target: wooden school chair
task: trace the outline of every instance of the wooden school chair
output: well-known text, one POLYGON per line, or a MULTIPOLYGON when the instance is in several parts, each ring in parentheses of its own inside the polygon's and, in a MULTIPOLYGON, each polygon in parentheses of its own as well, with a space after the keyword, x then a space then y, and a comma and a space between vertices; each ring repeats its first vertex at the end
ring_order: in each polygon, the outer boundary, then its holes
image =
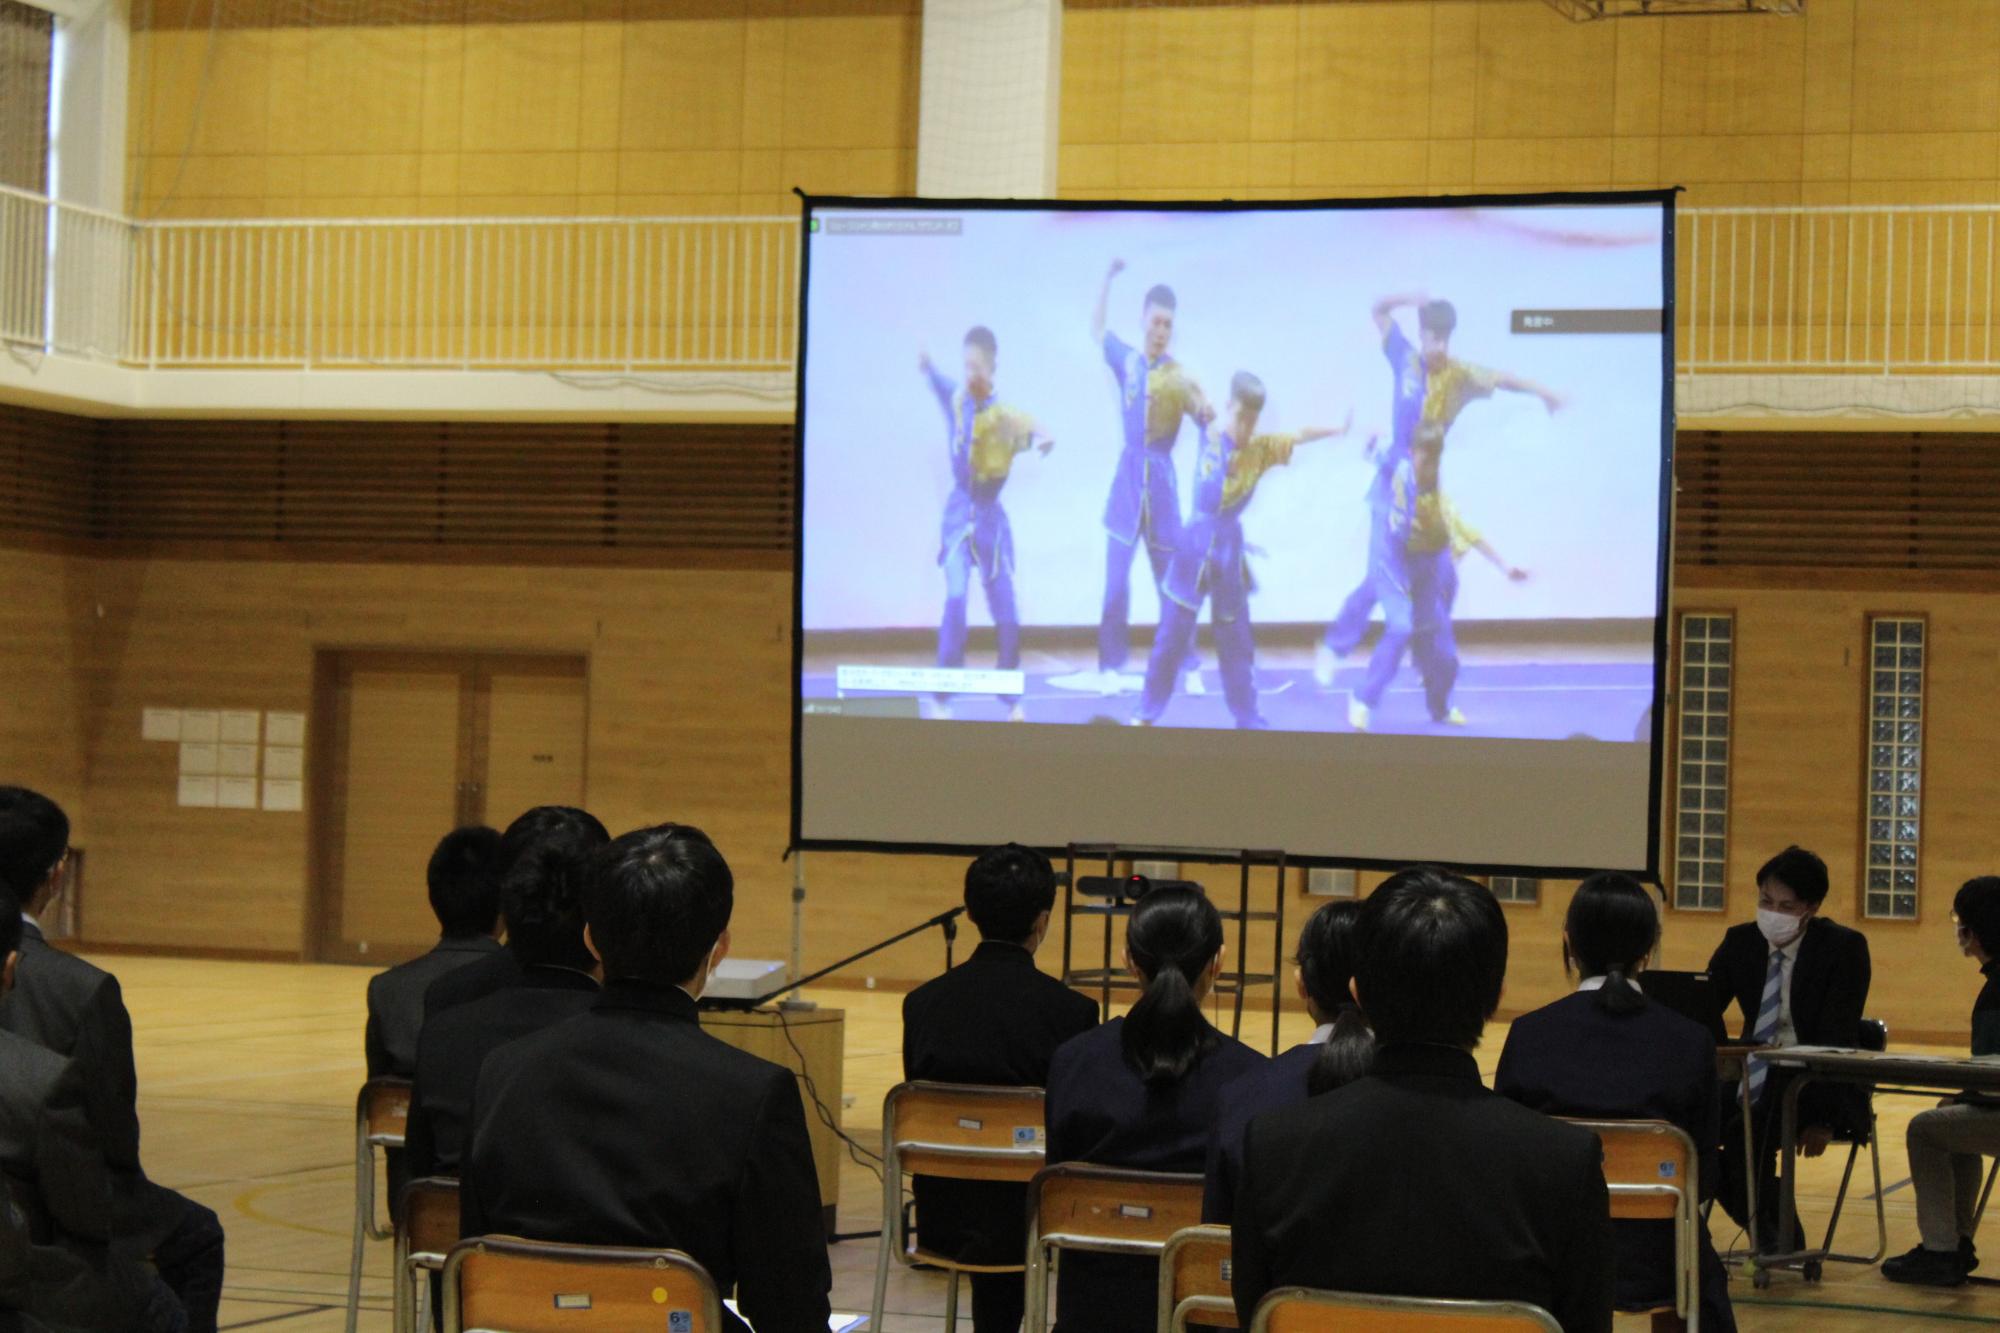
POLYGON ((1231 1286, 1231 1232, 1227 1226, 1201 1225, 1178 1230, 1168 1239, 1161 1256, 1157 1327, 1160 1333, 1187 1333, 1190 1324, 1231 1330, 1239 1327, 1231 1286))
POLYGON ((432 1274, 441 1272, 448 1253, 460 1238, 459 1181, 448 1177, 426 1177, 410 1181, 403 1190, 395 1228, 394 1289, 394 1333, 428 1333, 432 1274))
POLYGON ((658 1329, 666 1333, 722 1333, 722 1303, 712 1278, 700 1264, 683 1252, 534 1242, 499 1235, 463 1240, 451 1249, 443 1267, 444 1333, 496 1330, 515 1333, 630 1333, 639 1329, 658 1329))
POLYGON ((1037 1172, 1029 1185, 1026 1312, 1026 1333, 1046 1333, 1052 1256, 1061 1249, 1157 1258, 1175 1233, 1200 1223, 1203 1179, 1200 1175, 1150 1172, 1072 1162, 1050 1165, 1037 1172))
POLYGON ((376 1160, 378 1152, 404 1146, 412 1085, 407 1079, 380 1077, 365 1081, 357 1096, 355 1126, 355 1201, 345 1333, 356 1333, 365 1242, 390 1238, 391 1230, 376 1219, 376 1160))
POLYGON ((1539 1307, 1521 1302, 1447 1300, 1319 1291, 1298 1287, 1274 1289, 1260 1302, 1251 1322, 1250 1333, 1563 1333, 1556 1319, 1539 1307))
POLYGON ((914 1239, 909 1236, 901 1197, 905 1174, 947 1179, 1028 1183, 1044 1163, 1044 1094, 1041 1088, 997 1087, 913 1081, 896 1085, 885 1097, 883 1112, 883 1223, 869 1329, 881 1329, 890 1262, 942 1268, 948 1275, 945 1331, 955 1333, 961 1274, 1023 1272, 1024 1264, 966 1264, 924 1248, 921 1223, 914 1239))
POLYGON ((1675 1281, 1671 1299, 1651 1313, 1673 1312, 1691 1333, 1698 1332, 1699 1210, 1698 1152, 1689 1136, 1675 1125, 1657 1120, 1575 1120, 1571 1122, 1596 1133, 1602 1144, 1611 1215, 1614 1220, 1665 1220, 1674 1223, 1675 1281))

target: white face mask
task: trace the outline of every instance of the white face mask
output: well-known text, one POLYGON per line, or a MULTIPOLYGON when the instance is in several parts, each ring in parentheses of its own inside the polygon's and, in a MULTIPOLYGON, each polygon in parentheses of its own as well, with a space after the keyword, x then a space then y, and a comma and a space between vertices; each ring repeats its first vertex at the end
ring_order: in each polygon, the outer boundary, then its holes
POLYGON ((1759 931, 1774 948, 1782 948, 1798 937, 1804 926, 1804 919, 1783 912, 1760 908, 1756 914, 1756 921, 1759 931))

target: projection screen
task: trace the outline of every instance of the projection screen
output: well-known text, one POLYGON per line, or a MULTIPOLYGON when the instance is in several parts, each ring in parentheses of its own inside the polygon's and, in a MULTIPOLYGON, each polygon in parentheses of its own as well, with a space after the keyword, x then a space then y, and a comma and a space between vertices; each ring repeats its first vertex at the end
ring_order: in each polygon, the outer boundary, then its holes
POLYGON ((793 832, 797 846, 927 850, 1021 843, 1283 850, 1304 860, 1368 866, 1423 860, 1515 872, 1656 871, 1672 438, 1672 193, 1215 205, 812 199, 805 201, 799 382, 793 832))

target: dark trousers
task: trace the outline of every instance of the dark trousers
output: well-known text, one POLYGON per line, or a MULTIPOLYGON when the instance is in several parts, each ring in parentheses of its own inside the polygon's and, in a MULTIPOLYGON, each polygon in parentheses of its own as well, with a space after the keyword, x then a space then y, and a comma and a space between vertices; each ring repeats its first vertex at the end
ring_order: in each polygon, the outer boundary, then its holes
POLYGON ((1785 1078, 1774 1069, 1767 1077, 1760 1099, 1753 1108, 1752 1124, 1757 1158, 1754 1164, 1746 1161, 1743 1142, 1743 1118, 1737 1086, 1731 1083, 1724 1091, 1735 1111, 1725 1119, 1721 1152, 1721 1172, 1717 1200, 1731 1220, 1747 1230, 1750 1222, 1747 1199, 1747 1184, 1753 1169, 1756 1173, 1757 1211, 1755 1234, 1758 1250, 1769 1254, 1803 1249, 1804 1232, 1795 1215, 1791 1239, 1782 1241, 1778 1234, 1780 1191, 1778 1171, 1782 1102, 1785 1078))
POLYGON ((168 1235, 155 1247, 152 1258, 160 1278, 185 1311, 187 1333, 216 1333, 224 1273, 224 1232, 216 1212, 183 1196, 173 1195, 181 1204, 181 1215, 168 1235))
POLYGON ((1025 1310, 1025 1274, 970 1274, 972 1319, 976 1333, 1016 1333, 1022 1326, 1025 1310))

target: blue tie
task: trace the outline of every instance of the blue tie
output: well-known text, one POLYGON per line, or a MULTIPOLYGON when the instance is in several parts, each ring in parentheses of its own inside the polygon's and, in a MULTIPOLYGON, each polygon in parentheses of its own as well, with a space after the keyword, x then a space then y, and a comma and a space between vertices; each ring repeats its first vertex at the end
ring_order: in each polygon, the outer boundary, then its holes
MULTIPOLYGON (((1774 1041, 1778 1033, 1784 968, 1784 955, 1775 950, 1771 953, 1768 972, 1751 1038, 1756 1045, 1768 1045, 1774 1041)), ((1747 1061, 1751 1102, 1755 1104, 1761 1096, 1767 1073, 1767 1062, 1752 1057, 1747 1061)))

